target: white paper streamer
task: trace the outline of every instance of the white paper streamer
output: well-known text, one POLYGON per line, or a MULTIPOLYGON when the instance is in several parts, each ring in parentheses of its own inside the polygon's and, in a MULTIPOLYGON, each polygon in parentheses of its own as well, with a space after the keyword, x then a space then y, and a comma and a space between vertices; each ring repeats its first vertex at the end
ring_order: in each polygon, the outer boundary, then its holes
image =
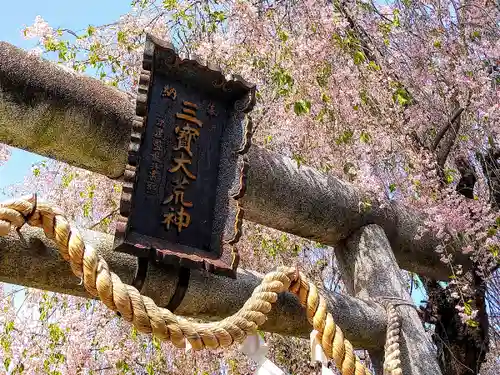
POLYGON ((192 349, 192 345, 190 343, 186 338, 185 341, 185 353, 187 353, 192 349))
POLYGON ((286 375, 283 371, 276 366, 273 362, 269 360, 266 356, 269 350, 268 346, 266 344, 260 335, 256 334, 257 335, 247 336, 247 337, 240 346, 240 350, 246 355, 257 363, 258 367, 254 375, 286 375))
POLYGON ((311 359, 312 363, 321 362, 322 368, 321 375, 335 375, 333 371, 328 367, 328 360, 321 345, 319 338, 319 333, 317 330, 313 330, 310 335, 311 355, 311 359))
POLYGON ((272 362, 268 359, 264 357, 264 362, 258 367, 256 372, 255 375, 285 375, 285 373, 280 369, 272 362))

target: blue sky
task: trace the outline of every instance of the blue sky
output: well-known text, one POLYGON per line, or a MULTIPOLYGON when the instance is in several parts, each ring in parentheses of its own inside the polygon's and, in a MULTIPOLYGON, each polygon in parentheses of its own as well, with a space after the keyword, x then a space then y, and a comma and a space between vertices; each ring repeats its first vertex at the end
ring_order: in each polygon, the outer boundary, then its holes
MULTIPOLYGON (((55 28, 60 27, 78 31, 86 28, 89 24, 98 25, 115 21, 120 15, 126 13, 130 8, 130 0, 115 0, 111 1, 101 0, 71 1, 57 0, 25 0, 20 2, 14 1, 8 1, 2 2, 2 10, 0 14, 0 40, 5 41, 24 49, 30 49, 36 45, 37 40, 25 40, 21 32, 24 27, 32 25, 36 16, 39 15, 55 28)), ((31 165, 45 159, 40 156, 20 150, 13 149, 12 156, 6 164, 0 167, 0 200, 6 199, 1 190, 5 187, 14 183, 21 182, 27 174, 31 172, 31 165)))
POLYGON ((90 24, 97 25, 107 23, 114 21, 122 14, 127 12, 130 8, 131 0, 97 0, 75 1, 53 0, 26 0, 18 2, 14 1, 2 2, 2 11, 0 14, 0 39, 23 48, 28 48, 33 46, 34 41, 25 41, 21 33, 22 27, 31 25, 38 14, 47 21, 51 26, 55 28, 59 27, 71 29, 75 31, 81 30, 85 28, 90 24))

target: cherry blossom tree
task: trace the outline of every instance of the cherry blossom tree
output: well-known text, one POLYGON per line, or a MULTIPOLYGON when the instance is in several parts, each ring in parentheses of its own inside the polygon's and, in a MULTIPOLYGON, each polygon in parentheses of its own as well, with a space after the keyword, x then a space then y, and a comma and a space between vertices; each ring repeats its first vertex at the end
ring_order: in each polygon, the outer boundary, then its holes
POLYGON ((7 161, 10 155, 10 150, 8 146, 1 144, 0 145, 0 165, 1 165, 7 161))
MULTIPOLYGON (((435 327, 434 334, 445 374, 478 373, 489 347, 492 353, 498 352, 500 302, 497 297, 500 242, 498 231, 500 224, 500 89, 500 8, 493 0, 403 0, 385 2, 336 0, 279 1, 221 0, 134 0, 130 11, 110 25, 89 25, 84 31, 52 27, 39 16, 23 32, 27 38, 36 38, 39 43, 32 53, 56 58, 64 67, 81 72, 91 70, 103 81, 128 92, 134 98, 142 57, 142 49, 146 32, 170 41, 185 56, 197 55, 203 60, 219 65, 224 72, 238 74, 257 85, 257 104, 252 114, 256 129, 253 137, 257 144, 291 157, 300 165, 306 163, 328 173, 332 173, 371 193, 371 199, 360 203, 360 209, 369 210, 374 201, 389 203, 396 200, 426 212, 429 217, 421 231, 432 231, 443 241, 436 249, 444 263, 449 264, 450 278, 445 287, 433 280, 421 280, 430 297, 422 310, 422 318, 435 327), (454 262, 453 251, 469 254, 475 265, 472 271, 465 272, 454 262), (459 238, 461 248, 450 249, 451 240, 459 238)), ((33 183, 49 199, 62 206, 79 225, 112 233, 119 187, 99 176, 51 161, 36 168, 25 185, 11 188, 17 193, 32 191, 33 183)), ((300 261, 320 283, 335 261, 326 256, 328 267, 319 260, 319 246, 252 225, 247 238, 241 245, 246 266, 265 271, 270 264, 300 261)), ((83 370, 111 365, 102 352, 98 362, 77 361, 83 370)), ((146 343, 138 363, 145 364, 155 351, 146 343)), ((71 300, 65 310, 77 315, 78 302, 71 300)), ((100 350, 84 345, 82 358, 100 350)), ((130 367, 130 353, 118 355, 130 367)), ((132 345, 118 332, 116 338, 124 342, 123 346, 132 345)), ((330 271, 327 280, 335 280, 335 271, 330 271)), ((494 359, 487 364, 495 374, 494 359)), ((36 295, 39 305, 47 297, 36 295)), ((58 303, 70 299, 57 296, 58 303)), ((99 317, 99 307, 91 307, 99 317)), ((115 320, 108 315, 106 325, 115 320)), ((225 358, 224 367, 233 362, 225 358)))

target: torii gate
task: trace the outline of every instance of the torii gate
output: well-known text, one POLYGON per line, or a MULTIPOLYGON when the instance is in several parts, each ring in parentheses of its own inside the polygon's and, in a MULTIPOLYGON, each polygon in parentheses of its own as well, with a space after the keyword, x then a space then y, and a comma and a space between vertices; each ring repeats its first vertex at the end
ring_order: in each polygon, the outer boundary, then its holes
MULTIPOLYGON (((396 203, 386 207, 372 206, 370 210, 360 210, 359 205, 366 195, 345 182, 305 166, 299 166, 292 160, 253 145, 249 153, 249 168, 246 194, 242 200, 246 219, 270 227, 329 245, 335 245, 343 279, 352 296, 327 295, 328 309, 354 347, 369 350, 378 374, 381 370, 382 349, 385 342, 387 315, 382 305, 374 302, 393 297, 404 302, 396 307, 403 317, 401 348, 402 369, 405 375, 440 374, 433 346, 415 310, 399 273, 399 266, 422 275, 442 280, 447 278, 447 269, 434 250, 438 240, 429 234, 416 241, 414 237, 423 220, 422 215, 396 203)), ((29 55, 7 43, 0 42, 0 142, 27 150, 105 175, 119 181, 125 170, 130 131, 134 117, 134 105, 126 94, 93 79, 63 70, 54 64, 29 55), (49 138, 42 136, 50 132, 49 138)), ((24 248, 17 236, 0 237, 0 281, 88 297, 54 247, 37 230, 26 228, 22 230, 29 243, 29 249, 24 248)), ((211 319, 224 318, 236 312, 262 280, 262 275, 252 271, 239 269, 236 281, 193 270, 181 304, 175 309, 175 314, 211 319), (225 290, 214 299, 217 290, 225 290)), ((307 338, 311 330, 304 310, 292 294, 283 293, 262 328, 267 331, 307 338)), ((135 257, 113 251, 113 237, 93 231, 82 231, 84 241, 92 245, 124 282, 133 280, 136 269, 135 257)), ((178 276, 150 266, 141 292, 155 300, 158 305, 165 306, 171 300, 178 276)), ((467 257, 457 254, 457 260, 466 268, 471 264, 467 257)))

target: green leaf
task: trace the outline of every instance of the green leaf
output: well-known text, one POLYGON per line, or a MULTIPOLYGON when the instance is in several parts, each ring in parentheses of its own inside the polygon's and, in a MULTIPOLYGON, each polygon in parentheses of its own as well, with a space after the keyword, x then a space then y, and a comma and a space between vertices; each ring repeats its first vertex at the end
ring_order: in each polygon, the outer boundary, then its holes
POLYGON ((294 111, 297 116, 303 115, 304 114, 308 114, 310 111, 311 106, 311 102, 309 101, 301 100, 294 103, 294 111))
POLYGON ((471 319, 467 319, 469 320, 466 320, 466 324, 469 326, 474 328, 479 326, 479 323, 476 321, 471 319))
POLYGON ((361 90, 359 94, 360 96, 361 102, 364 106, 365 105, 367 104, 369 100, 369 96, 366 90, 361 90))
POLYGON ((89 54, 89 63, 92 67, 96 67, 96 66, 100 59, 96 52, 91 52, 93 53, 89 54))
POLYGON ((281 30, 278 31, 278 35, 279 39, 283 42, 286 42, 287 41, 289 37, 287 33, 281 30))
POLYGON ((227 14, 222 11, 215 11, 211 13, 211 17, 216 21, 221 22, 225 20, 227 16, 225 15, 227 14))
POLYGON ((472 40, 481 39, 481 32, 476 30, 477 31, 473 31, 470 35, 470 36, 472 40))
POLYGON ((359 207, 360 211, 364 213, 370 211, 370 210, 372 206, 371 202, 368 200, 363 201, 359 202, 359 207))
POLYGON ((322 108, 319 112, 315 117, 315 120, 320 122, 324 122, 323 121, 325 117, 328 113, 328 110, 326 108, 322 108))
POLYGON ((70 174, 65 174, 62 178, 62 183, 61 183, 64 188, 67 188, 71 182, 72 182, 75 177, 75 174, 73 173, 68 173, 70 174))
POLYGON ((442 44, 441 45, 441 41, 437 40, 435 42, 434 40, 433 46, 436 48, 441 48, 442 44))
POLYGON ((6 370, 8 371, 11 361, 11 358, 7 357, 8 358, 5 358, 3 363, 6 370))
POLYGON ((305 159, 301 156, 298 154, 294 153, 292 156, 292 159, 296 161, 298 167, 300 168, 301 165, 305 163, 305 159))
POLYGON ((371 135, 368 133, 364 131, 362 131, 360 135, 360 138, 361 142, 365 143, 369 143, 371 139, 371 135))
POLYGON ((91 25, 89 25, 87 29, 87 33, 90 37, 91 36, 93 35, 95 31, 95 27, 91 25))
POLYGON ((118 31, 117 35, 117 39, 118 43, 123 44, 125 44, 127 39, 126 37, 126 33, 122 31, 118 31))
POLYGON ((159 339, 155 336, 153 336, 152 341, 152 343, 155 349, 160 350, 161 350, 161 343, 159 339))
POLYGON ((5 333, 8 334, 14 329, 14 321, 10 321, 5 324, 5 333))
POLYGON ((405 106, 408 102, 407 98, 404 96, 400 94, 397 94, 397 101, 401 106, 405 106))
POLYGON ((88 189, 88 198, 92 199, 94 196, 96 187, 93 183, 93 185, 88 186, 87 191, 88 189))
POLYGON ((3 348, 6 353, 8 353, 11 351, 12 339, 9 338, 11 337, 1 337, 0 340, 0 344, 2 348, 3 348))
POLYGON ((460 141, 467 141, 469 140, 469 136, 467 135, 460 135, 459 137, 460 141))
POLYGON ((454 180, 454 176, 456 172, 454 169, 445 169, 444 173, 444 177, 445 181, 447 184, 451 184, 454 180))
POLYGON ((133 0, 131 4, 131 6, 139 5, 140 7, 144 9, 148 4, 148 0, 133 0))
POLYGON ((122 371, 122 373, 127 373, 130 369, 130 368, 126 361, 122 360, 118 360, 115 365, 117 369, 122 371))
POLYGON ((471 303, 465 302, 464 305, 464 312, 465 314, 470 316, 472 313, 472 308, 470 304, 471 303))
POLYGON ((170 11, 175 9, 177 6, 177 0, 163 0, 163 6, 166 10, 170 11))
POLYGON ((391 183, 389 186, 389 190, 392 194, 393 193, 395 192, 397 188, 395 183, 391 183))
POLYGON ((271 80, 276 87, 277 91, 280 96, 288 96, 292 92, 294 84, 294 80, 288 71, 283 68, 279 67, 275 67, 272 71, 271 76, 271 80))
POLYGON ((345 130, 341 135, 340 137, 339 137, 335 140, 337 145, 343 144, 347 144, 351 141, 354 134, 355 133, 351 130, 345 130))
POLYGON ((321 87, 326 87, 329 79, 332 74, 332 69, 331 64, 327 62, 323 62, 320 67, 318 73, 316 77, 317 84, 321 87))
POLYGON ((87 218, 91 216, 92 204, 92 202, 91 201, 87 201, 83 204, 82 208, 83 212, 83 216, 87 218))
POLYGON ((356 50, 358 51, 355 51, 353 56, 354 62, 355 65, 359 65, 363 63, 366 59, 366 57, 364 53, 360 50, 356 50))
POLYGON ((398 83, 399 84, 395 84, 398 86, 393 95, 393 99, 395 103, 397 103, 402 106, 406 106, 406 105, 410 104, 411 98, 410 94, 409 94, 405 88, 404 88, 398 83))
POLYGON ((400 26, 399 9, 395 9, 394 8, 393 13, 394 18, 392 24, 394 27, 398 27, 400 26))
POLYGON ((494 258, 497 258, 499 256, 500 252, 500 247, 497 245, 491 245, 490 247, 489 245, 489 250, 494 258))
POLYGON ((23 363, 19 363, 15 368, 12 374, 14 375, 15 374, 22 374, 24 372, 25 368, 24 364, 23 363))
POLYGON ((48 327, 49 331, 49 336, 51 340, 54 344, 63 344, 66 340, 66 336, 63 330, 56 324, 52 323, 51 325, 50 323, 48 327))

